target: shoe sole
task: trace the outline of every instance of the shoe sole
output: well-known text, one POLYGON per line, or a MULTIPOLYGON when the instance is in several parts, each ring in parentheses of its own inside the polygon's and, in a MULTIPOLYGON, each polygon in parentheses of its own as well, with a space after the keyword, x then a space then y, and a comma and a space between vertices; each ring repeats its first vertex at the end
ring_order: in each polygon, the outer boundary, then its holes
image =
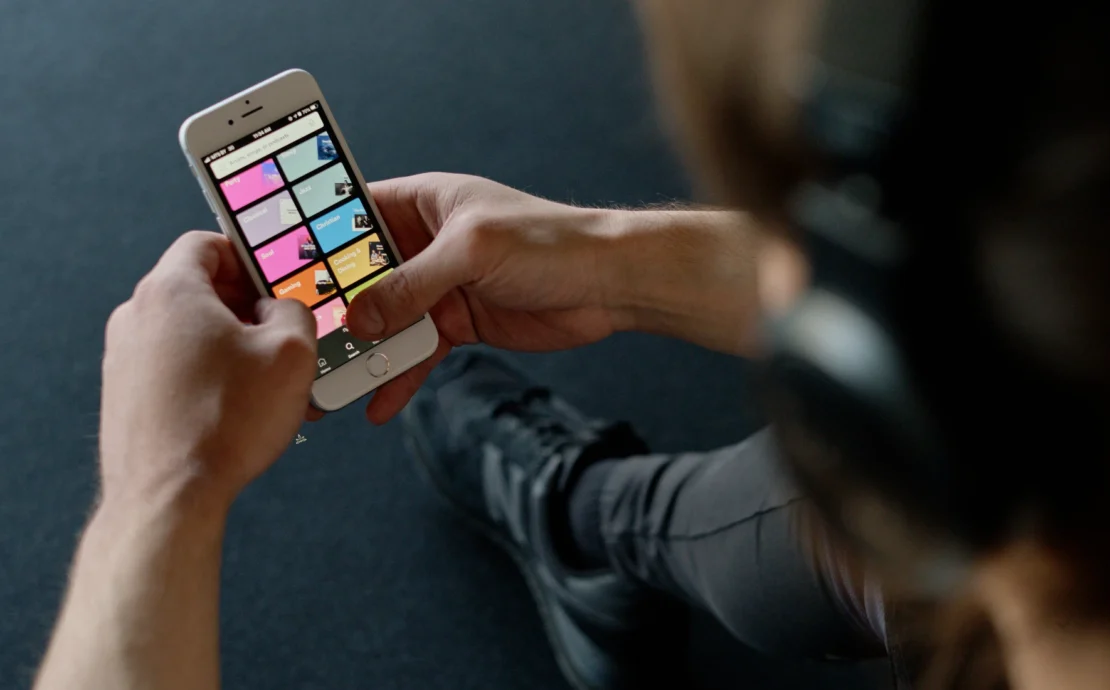
POLYGON ((512 559, 522 574, 539 613, 548 642, 554 653, 556 662, 565 679, 577 690, 607 690, 592 685, 582 678, 570 662, 561 638, 555 627, 553 604, 532 569, 530 559, 523 555, 518 547, 476 516, 466 507, 453 500, 445 482, 439 479, 437 473, 432 467, 426 454, 412 434, 405 432, 404 437, 405 445, 416 460, 417 471, 425 481, 435 488, 442 501, 467 522, 473 529, 496 545, 512 559))

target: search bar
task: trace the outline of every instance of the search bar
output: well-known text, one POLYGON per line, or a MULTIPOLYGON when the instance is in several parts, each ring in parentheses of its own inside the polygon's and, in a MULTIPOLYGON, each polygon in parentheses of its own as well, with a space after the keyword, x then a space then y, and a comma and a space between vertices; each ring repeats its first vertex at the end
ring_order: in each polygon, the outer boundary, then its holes
POLYGON ((217 179, 227 176, 267 156, 272 152, 323 127, 323 121, 318 112, 313 113, 263 137, 242 148, 222 157, 209 165, 217 179))

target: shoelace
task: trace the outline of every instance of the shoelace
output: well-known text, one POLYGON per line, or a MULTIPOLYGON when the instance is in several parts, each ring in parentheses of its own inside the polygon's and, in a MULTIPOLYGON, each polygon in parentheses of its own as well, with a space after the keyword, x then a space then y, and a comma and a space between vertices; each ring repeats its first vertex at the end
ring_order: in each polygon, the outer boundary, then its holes
POLYGON ((550 400, 550 393, 544 389, 528 389, 517 399, 512 399, 501 402, 493 409, 492 417, 497 420, 508 416, 516 422, 520 432, 524 433, 532 438, 544 456, 558 453, 573 443, 575 436, 560 420, 551 414, 547 408, 550 400))

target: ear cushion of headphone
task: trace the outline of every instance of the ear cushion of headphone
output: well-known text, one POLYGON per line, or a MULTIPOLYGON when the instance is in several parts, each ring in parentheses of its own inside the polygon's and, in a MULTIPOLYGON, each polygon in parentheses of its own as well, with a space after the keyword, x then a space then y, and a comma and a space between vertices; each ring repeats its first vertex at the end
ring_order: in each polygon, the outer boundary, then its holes
POLYGON ((783 451, 800 481, 816 500, 834 513, 843 513, 851 496, 877 495, 912 518, 943 519, 946 480, 927 417, 910 386, 897 348, 883 327, 845 297, 819 287, 811 290, 789 314, 772 325, 773 352, 764 369, 770 415, 782 440, 783 451))

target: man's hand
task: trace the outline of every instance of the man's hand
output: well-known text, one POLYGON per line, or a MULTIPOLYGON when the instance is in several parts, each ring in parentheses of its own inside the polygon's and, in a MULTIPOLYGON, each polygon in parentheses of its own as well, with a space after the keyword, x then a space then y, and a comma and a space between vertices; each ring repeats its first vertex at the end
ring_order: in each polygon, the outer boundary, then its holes
POLYGON ((80 543, 65 604, 36 684, 37 690, 104 689, 216 690, 219 686, 218 604, 220 554, 227 509, 241 489, 273 463, 295 434, 306 408, 315 374, 315 323, 308 309, 294 301, 258 300, 228 241, 217 234, 192 232, 178 240, 109 321, 104 361, 101 428, 102 499, 80 543))
POLYGON ((378 390, 366 411, 370 420, 380 424, 395 415, 452 347, 480 342, 506 349, 528 352, 565 349, 601 340, 619 327, 620 312, 609 309, 599 267, 612 236, 608 227, 615 211, 572 207, 547 201, 481 178, 460 175, 431 174, 371 184, 369 188, 401 252, 409 261, 387 278, 359 295, 348 309, 348 326, 357 337, 374 341, 400 332, 430 311, 441 334, 441 344, 434 357, 378 390))
POLYGON ((348 310, 348 326, 360 339, 375 340, 396 334, 430 311, 442 338, 433 358, 379 389, 366 410, 370 421, 382 424, 398 412, 452 347, 479 342, 509 350, 536 351, 563 349, 594 342, 620 330, 640 330, 679 337, 717 350, 744 355, 754 354, 759 310, 757 267, 765 238, 746 215, 731 212, 678 209, 634 211, 579 208, 547 201, 481 178, 459 175, 429 174, 371 184, 369 188, 407 263, 357 297, 348 310))
POLYGON ((139 284, 132 298, 117 309, 108 323, 104 361, 100 435, 104 501, 126 500, 166 490, 196 489, 192 497, 213 500, 210 508, 225 509, 248 482, 270 466, 293 439, 307 407, 315 375, 316 329, 311 312, 296 300, 259 300, 230 243, 217 233, 191 232, 178 240, 139 284))

